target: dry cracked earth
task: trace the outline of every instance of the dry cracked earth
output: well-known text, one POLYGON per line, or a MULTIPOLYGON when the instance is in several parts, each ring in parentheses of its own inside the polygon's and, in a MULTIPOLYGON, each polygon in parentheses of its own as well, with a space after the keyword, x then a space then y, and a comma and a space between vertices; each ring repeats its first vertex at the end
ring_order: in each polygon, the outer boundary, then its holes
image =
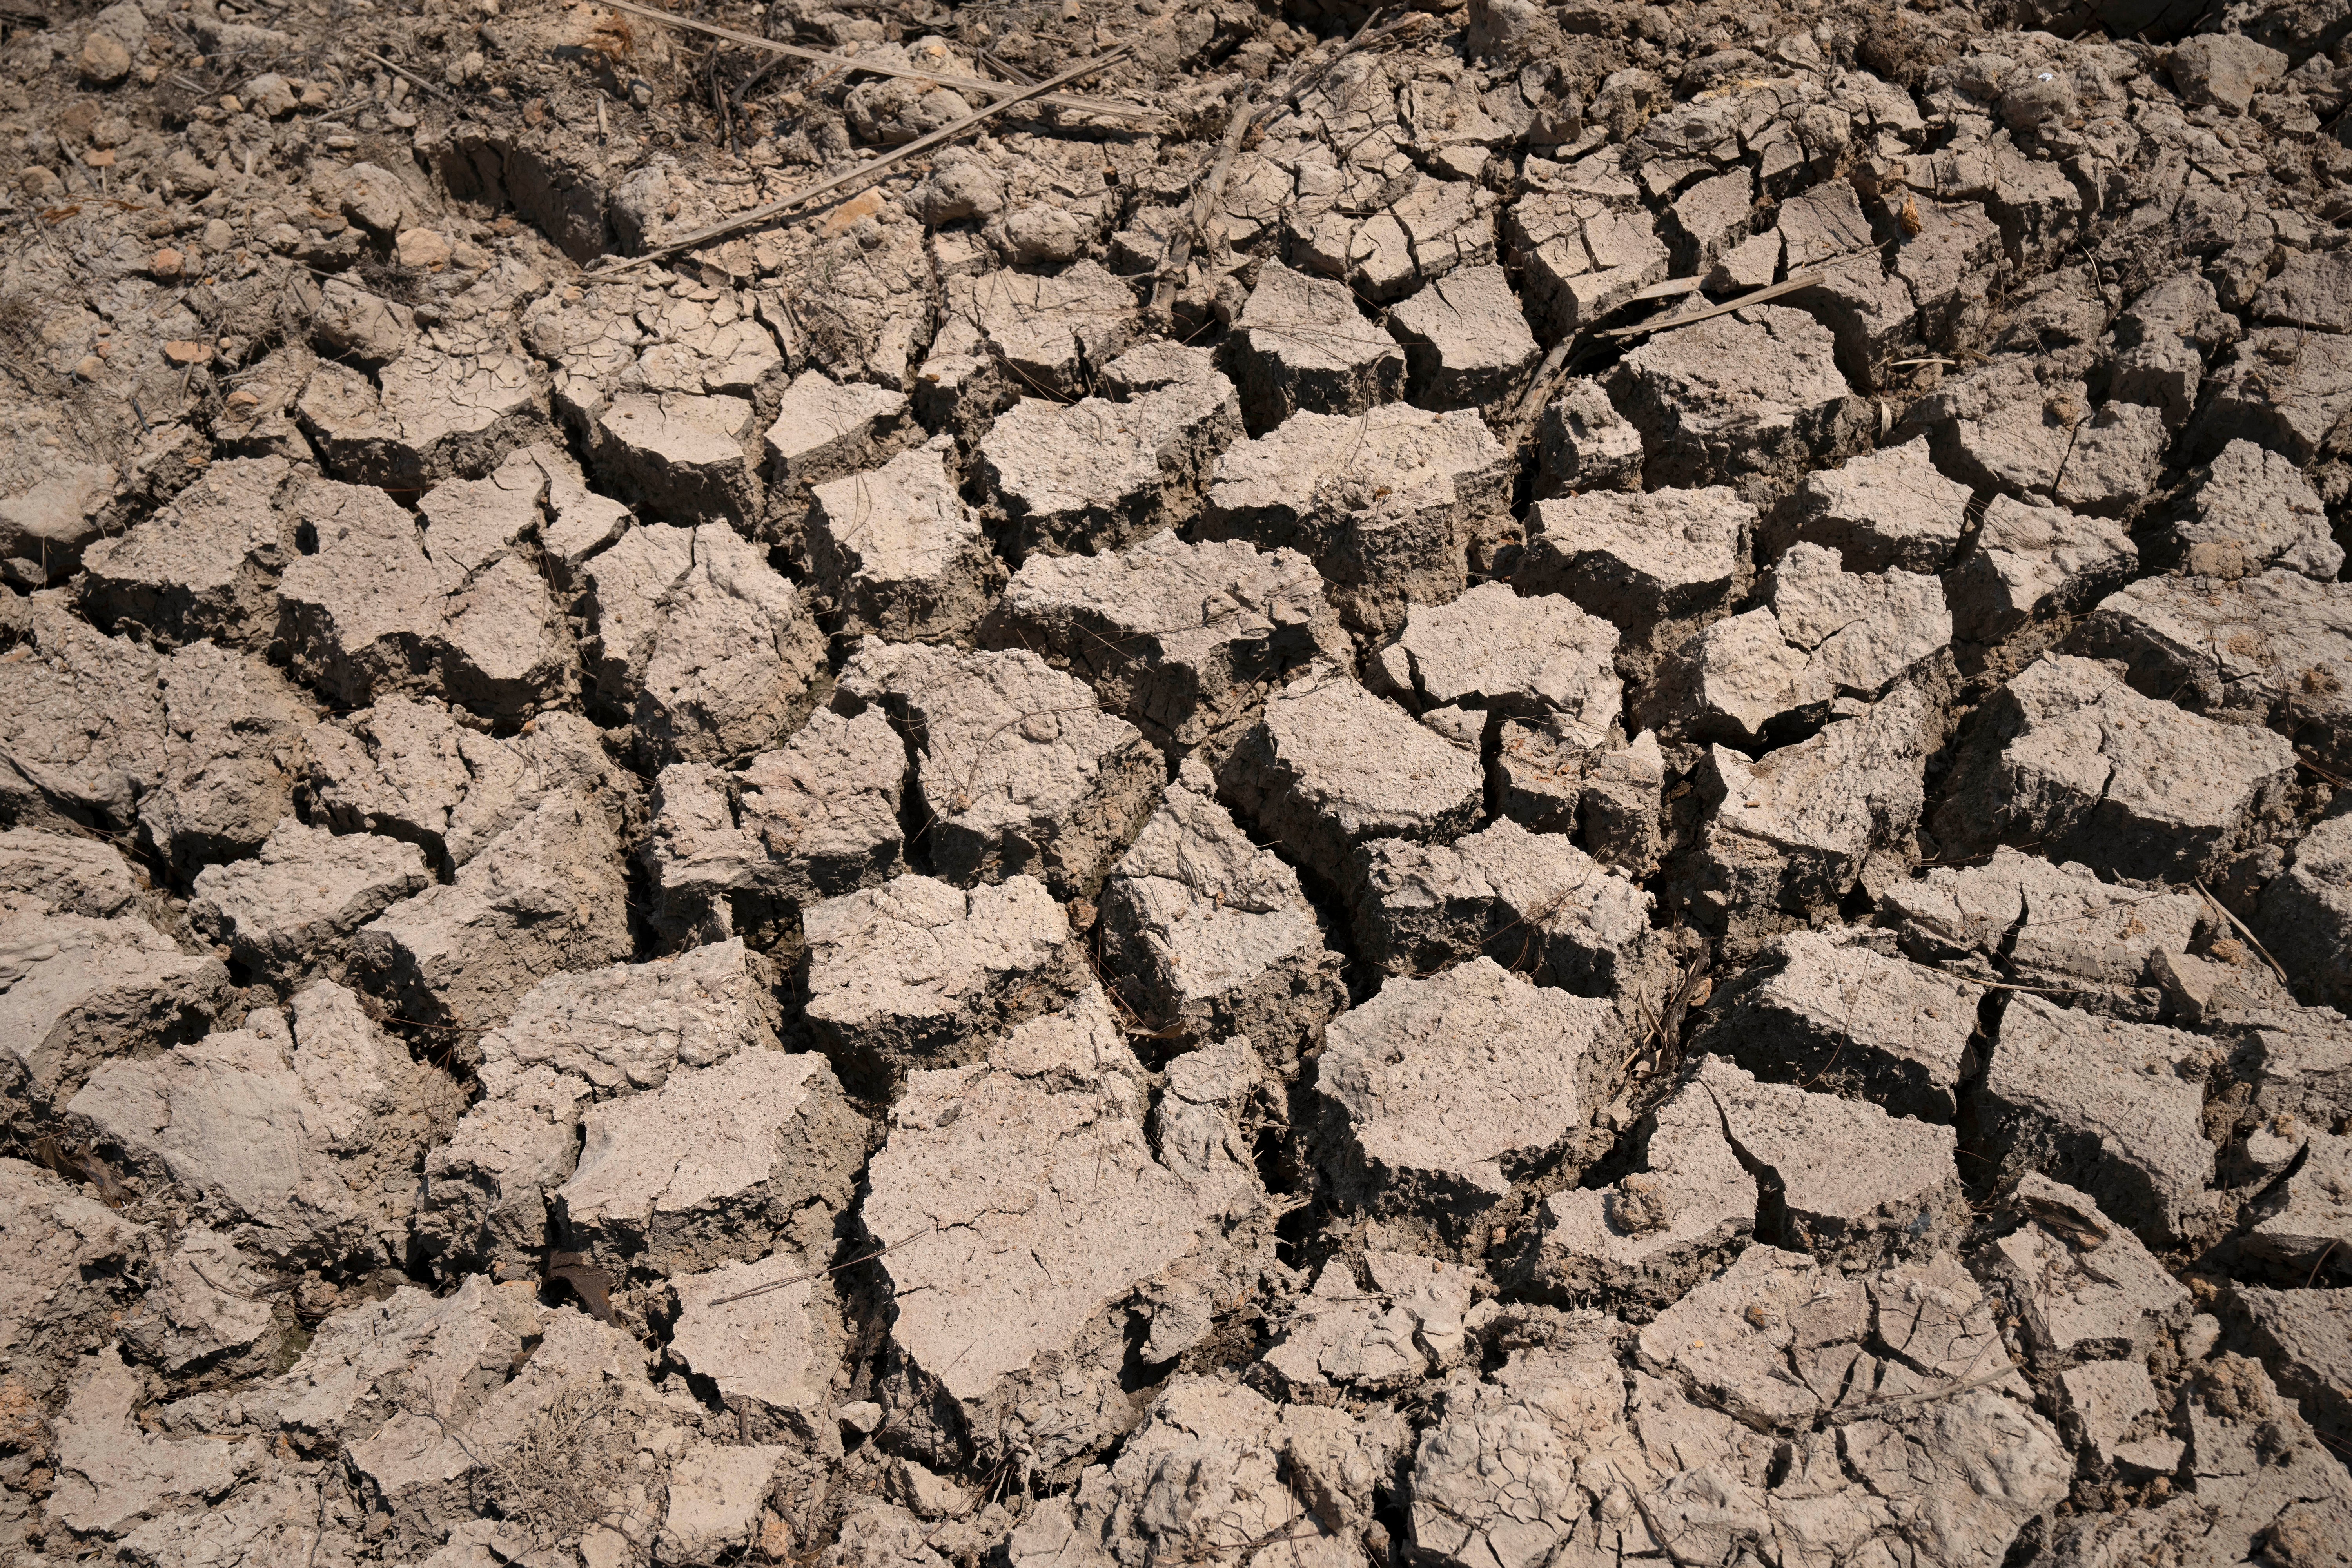
POLYGON ((2342 0, 1494 1, 1366 12, 1342 0, 700 1, 669 17, 564 0, 4 0, 0 67, 0 1562, 220 1568, 769 1563, 820 1568, 2122 1568, 2352 1562, 2352 8, 2342 0))

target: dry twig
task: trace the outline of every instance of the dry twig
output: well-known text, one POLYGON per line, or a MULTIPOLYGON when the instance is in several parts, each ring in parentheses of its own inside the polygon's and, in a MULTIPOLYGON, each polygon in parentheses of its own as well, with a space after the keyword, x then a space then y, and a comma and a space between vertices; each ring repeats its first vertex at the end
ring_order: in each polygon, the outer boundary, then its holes
MULTIPOLYGON (((635 4, 631 0, 596 0, 613 8, 781 56, 824 65, 841 70, 931 82, 957 92, 980 92, 998 97, 1018 96, 1026 84, 929 71, 793 45, 635 4)), ((1159 110, 1123 101, 1051 92, 1033 99, 1041 104, 1111 119, 1143 120, 1158 117, 1159 110)))
POLYGON ((1121 44, 1071 69, 838 174, 827 176, 777 201, 727 218, 639 255, 587 274, 592 279, 609 278, 763 225, 818 198, 861 181, 914 155, 950 141, 1019 103, 1046 95, 1052 89, 1098 70, 1131 50, 1132 44, 1121 44))

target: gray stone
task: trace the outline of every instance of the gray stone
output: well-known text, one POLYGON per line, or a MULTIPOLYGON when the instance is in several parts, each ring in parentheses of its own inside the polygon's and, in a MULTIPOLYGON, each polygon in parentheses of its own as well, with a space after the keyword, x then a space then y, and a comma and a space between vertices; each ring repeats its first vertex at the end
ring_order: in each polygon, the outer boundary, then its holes
POLYGON ((1733 989, 1718 992, 1701 1043, 1769 1081, 1814 1085, 1846 1079, 1852 1092, 1898 1115, 1948 1124, 1958 1113, 1959 1088, 1977 1066, 1972 1042, 1982 989, 1955 977, 1814 931, 1795 931, 1768 945, 1733 989))
POLYGON ((1538 501, 1530 514, 1525 558, 1513 581, 1523 593, 1562 593, 1588 611, 1609 620, 1631 637, 1645 637, 1655 625, 1700 614, 1730 595, 1745 579, 1748 542, 1757 522, 1756 510, 1726 487, 1635 493, 1595 492, 1538 501))
POLYGON ((1348 645, 1312 562, 1291 549, 1263 551, 1240 539, 1192 543, 1163 531, 1121 551, 1091 556, 1032 556, 1015 575, 982 632, 989 646, 1030 647, 1091 680, 1100 701, 1163 746, 1194 746, 1246 714, 1284 673, 1319 656, 1337 657, 1348 645))
POLYGON ((850 718, 821 710, 781 750, 756 754, 739 773, 727 773, 702 764, 674 764, 658 775, 647 842, 640 851, 655 886, 652 922, 670 941, 679 943, 761 933, 811 903, 887 880, 904 869, 904 829, 898 815, 908 769, 904 742, 878 710, 850 718))
POLYGON ((2215 1155, 2202 1125, 2204 1043, 2175 1029, 2114 1020, 2052 1005, 2036 994, 2018 994, 2011 999, 1990 1051, 1977 1111, 1992 1156, 2014 1169, 2040 1170, 2080 1187, 2153 1246, 2196 1232, 2208 1217, 2207 1187, 2213 1180, 2215 1155))
POLYGON ((2319 497, 2296 466, 2282 457, 2243 441, 2232 441, 2195 478, 2186 517, 2169 530, 2170 549, 2191 576, 2228 578, 2249 577, 2275 565, 2326 584, 2336 582, 2345 553, 2332 537, 2329 521, 2319 497))
POLYGON ((1643 435, 1646 480, 1653 486, 1723 484, 1751 477, 1769 483, 1792 482, 1801 472, 1862 444, 1865 407, 1837 368, 1832 334, 1804 311, 1780 305, 1762 305, 1656 336, 1627 353, 1615 374, 1612 397, 1643 435))
POLYGON ((1639 487, 1643 455, 1640 432, 1616 410, 1601 383, 1587 377, 1568 382, 1559 395, 1546 406, 1538 423, 1539 461, 1537 495, 1547 498, 1590 489, 1626 489, 1639 487))
POLYGON ((415 1202, 418 1167, 436 1121, 455 1115, 458 1091, 444 1074, 412 1060, 406 1047, 385 1037, 352 993, 322 981, 298 994, 289 1015, 267 1008, 248 1015, 245 1027, 182 1044, 160 1055, 105 1061, 64 1108, 68 1125, 152 1180, 167 1183, 206 1221, 279 1264, 375 1266, 402 1255, 415 1202))
POLYGON ((436 866, 458 867, 547 799, 566 793, 599 799, 618 815, 635 809, 635 780, 608 757, 596 727, 573 713, 548 713, 528 721, 518 735, 504 741, 459 723, 440 704, 388 696, 371 708, 311 731, 307 795, 312 816, 341 833, 371 833, 418 844, 436 866))
POLYGON ((1889 1114, 1876 1106, 1781 1084, 1759 1083, 1749 1074, 1710 1055, 1702 1059, 1692 1080, 1716 1105, 1731 1145, 1766 1195, 1758 1221, 1760 1242, 1810 1254, 1824 1265, 1856 1270, 1912 1254, 1927 1255, 1948 1247, 1967 1233, 1972 1220, 1958 1171, 1953 1130, 1889 1114))
POLYGON ((881 707, 910 739, 915 805, 926 827, 932 867, 948 880, 964 885, 1034 873, 1064 896, 1089 896, 1152 809, 1165 776, 1160 758, 1135 727, 1102 710, 1087 686, 1025 650, 963 653, 869 639, 842 672, 835 702, 881 707))
POLYGON ((960 1439, 988 1457, 1017 1438, 1044 1464, 1059 1464, 1087 1453, 1133 1425, 1138 1414, 1118 1392, 1126 1305, 1147 1287, 1232 1289, 1231 1278, 1252 1279, 1271 1249, 1271 1216, 1239 1122, 1264 1079, 1247 1042, 1232 1041, 1176 1058, 1157 1104, 1100 992, 1089 988, 1067 1006, 1021 1026, 978 1063, 911 1075, 870 1169, 863 1217, 873 1238, 903 1244, 879 1262, 891 1288, 890 1342, 903 1438, 948 1458, 960 1439), (960 1431, 926 1441, 927 1406, 943 1406, 960 1431))
POLYGON ((1595 859, 1636 879, 1646 879, 1656 868, 1664 847, 1662 818, 1665 763, 1655 731, 1643 731, 1625 746, 1612 745, 1611 738, 1555 719, 1534 724, 1503 721, 1492 770, 1499 778, 1499 813, 1538 832, 1570 835, 1595 859))
POLYGON ((1541 353, 1501 267, 1489 265, 1463 268, 1432 283, 1389 310, 1389 328, 1405 348, 1411 398, 1421 406, 1438 409, 1479 407, 1515 395, 1541 353))
POLYGON ((2100 663, 2074 656, 2046 655, 1996 692, 1975 715, 1932 825, 1948 853, 1990 848, 1994 843, 2029 841, 2050 855, 2081 859, 2124 876, 2173 879, 2209 875, 2263 837, 2293 782, 2294 751, 2283 737, 2246 725, 2222 725, 2131 690, 2100 663))
POLYGON ((1624 878, 1601 867, 1561 834, 1534 834, 1507 818, 1444 846, 1378 838, 1358 847, 1345 868, 1342 889, 1349 900, 1359 957, 1388 975, 1425 974, 1483 952, 1507 969, 1580 994, 1624 1000, 1638 989, 1660 999, 1671 991, 1678 967, 1651 921, 1651 896, 1624 878))
POLYGON ((1897 569, 1919 573, 1941 573, 1958 549, 1971 497, 1968 487, 1945 478, 1933 465, 1926 439, 1917 439, 1852 458, 1841 466, 1807 475, 1791 500, 1785 539, 1777 528, 1769 540, 1777 551, 1801 540, 1838 552, 1847 570, 1859 573, 1897 569))
POLYGON ((2275 569, 2234 582, 2147 577, 2104 600, 2082 626, 2077 639, 2084 654, 2125 661, 2126 679, 2139 691, 2225 721, 2270 725, 2333 773, 2352 762, 2352 587, 2275 569))
POLYGON ((862 1068, 873 1060, 901 1065, 968 1059, 985 1047, 990 1034, 1057 1006, 1085 984, 1087 970, 1065 911, 1038 881, 1023 875, 966 891, 930 878, 912 875, 816 904, 803 913, 808 959, 805 1013, 821 1043, 862 1068))
POLYGON ((1355 416, 1396 398, 1402 391, 1407 363, 1395 341, 1361 315, 1351 291, 1342 284, 1307 277, 1273 261, 1265 265, 1234 325, 1236 332, 1234 363, 1243 411, 1251 433, 1263 435, 1302 410, 1334 416, 1355 416))
POLYGON ((503 544, 485 552, 482 540, 468 540, 446 557, 432 552, 415 519, 374 489, 320 482, 301 492, 303 523, 317 533, 319 550, 291 562, 279 580, 280 633, 289 646, 293 671, 343 707, 364 708, 382 696, 409 691, 438 695, 493 720, 513 720, 562 701, 575 687, 572 633, 538 571, 523 554, 503 544))
POLYGON ((458 869, 454 881, 430 888, 391 907, 353 934, 350 965, 355 983, 383 999, 399 1017, 465 1030, 495 1028, 533 984, 558 971, 611 963, 630 954, 625 884, 614 829, 604 808, 574 793, 552 794, 490 841, 458 869))
POLYGON ((2125 1357, 2142 1358, 2189 1325, 2193 1299, 2128 1229, 2113 1224, 2087 1194, 2031 1171, 2019 1180, 2010 1205, 2026 1223, 1994 1245, 1990 1261, 1991 1274, 2017 1291, 2022 1334, 2038 1364, 2051 1368, 2125 1357))
POLYGON ((1753 760, 1719 745, 1711 748, 1696 773, 1703 802, 1714 809, 1700 834, 1697 906, 1741 942, 1770 934, 1806 912, 1833 906, 1856 884, 1867 856, 1909 840, 1924 804, 1923 770, 1932 744, 1927 705, 1913 688, 1898 687, 1891 696, 1803 741, 1753 760))
POLYGON ((1659 1106, 1637 1131, 1639 1165, 1604 1188, 1571 1187, 1547 1195, 1539 1209, 1529 1279, 1541 1289, 1580 1300, 1597 1295, 1656 1310, 1679 1299, 1747 1243, 1758 1213, 1756 1183, 1727 1137, 1725 1115, 1705 1089, 1685 1083, 1659 1106))
POLYGON ((1347 1007, 1341 955, 1327 944, 1320 918, 1302 890, 1297 873, 1270 850, 1258 847, 1214 796, 1214 782, 1202 763, 1189 760, 1106 883, 1101 899, 1103 959, 1118 980, 1118 996, 1152 1026, 1202 1043, 1244 1035, 1276 1062, 1319 1038, 1323 1022, 1347 1007))
POLYGON ((1606 732, 1622 719, 1622 689, 1613 667, 1618 629, 1559 595, 1519 595, 1506 583, 1482 583, 1445 606, 1412 608, 1399 638, 1377 655, 1372 666, 1389 690, 1419 713, 1444 707, 1530 719, 1554 716, 1582 728, 1606 732))
POLYGON ((1509 1193, 1512 1183, 1550 1162, 1581 1154, 1582 1136, 1594 1111, 1614 1096, 1622 1068, 1615 1014, 1608 1003, 1535 985, 1482 956, 1426 979, 1391 975, 1373 998, 1328 1025, 1317 1083, 1332 1120, 1331 1177, 1346 1203, 1445 1234, 1462 1229, 1509 1193))
POLYGON ((1388 403, 1351 417, 1302 411, 1265 435, 1228 450, 1215 468, 1199 531, 1206 539, 1246 538, 1265 549, 1294 548, 1316 562, 1331 597, 1351 625, 1370 632, 1394 630, 1411 605, 1444 603, 1466 587, 1470 546, 1507 529, 1511 470, 1507 455, 1476 414, 1466 410, 1438 414, 1388 403))
POLYGON ((2112 523, 2054 507, 2031 507, 2002 495, 1990 501, 1972 552, 1946 576, 1957 634, 1979 644, 1999 641, 2032 621, 2053 614, 2078 611, 2121 584, 2137 564, 2137 550, 2127 534, 2112 523))
POLYGON ((658 1089, 598 1104, 583 1114, 583 1141, 574 1173, 552 1195, 554 1224, 565 1245, 617 1278, 632 1268, 667 1276, 703 1273, 725 1262, 754 1262, 785 1243, 801 1255, 818 1254, 832 1240, 835 1219, 846 1206, 863 1149, 862 1126, 822 1057, 754 1048, 738 1051, 709 1066, 678 1066, 658 1089))
POLYGON ((296 494, 308 478, 280 457, 217 462, 152 516, 125 534, 99 540, 84 552, 76 602, 100 626, 110 631, 139 631, 150 645, 164 650, 205 637, 231 647, 264 643, 278 630, 277 578, 298 555, 296 494))
POLYGON ((1303 866, 1335 882, 1349 849, 1367 839, 1392 837, 1444 844, 1475 826, 1484 804, 1479 762, 1359 685, 1340 669, 1320 666, 1293 680, 1268 700, 1264 715, 1218 771, 1218 784, 1303 866))
POLYGON ((189 922, 210 941, 226 946, 236 962, 257 975, 288 979, 334 963, 352 932, 394 903, 420 891, 433 881, 422 851, 417 846, 372 835, 337 835, 322 828, 310 828, 290 816, 277 825, 255 858, 204 868, 193 881, 189 922))
POLYGON ((813 575, 832 601, 844 634, 877 634, 894 640, 950 638, 968 634, 986 611, 1006 575, 978 521, 961 499, 949 467, 952 444, 942 439, 899 455, 877 468, 854 473, 814 486, 807 531, 813 575))

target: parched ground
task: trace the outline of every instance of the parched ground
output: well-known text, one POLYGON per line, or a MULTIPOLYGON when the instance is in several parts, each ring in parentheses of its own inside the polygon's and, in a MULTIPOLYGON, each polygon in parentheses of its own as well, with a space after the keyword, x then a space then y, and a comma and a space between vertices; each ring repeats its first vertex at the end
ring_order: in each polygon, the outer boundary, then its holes
POLYGON ((0 26, 0 1562, 228 1568, 795 1563, 807 1568, 2081 1568, 2352 1563, 2352 13, 2320 1, 1915 0, 1909 5, 1088 0, 742 5, 4 0, 0 26))

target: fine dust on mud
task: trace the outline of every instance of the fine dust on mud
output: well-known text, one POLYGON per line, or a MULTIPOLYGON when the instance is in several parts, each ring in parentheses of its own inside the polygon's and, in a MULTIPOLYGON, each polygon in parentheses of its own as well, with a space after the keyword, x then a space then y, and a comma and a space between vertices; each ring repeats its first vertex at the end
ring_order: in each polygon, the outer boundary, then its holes
POLYGON ((2352 588, 2342 581, 2352 487, 2352 16, 2340 0, 1476 1, 1370 9, 1346 0, 4 0, 0 42, 0 1562, 215 1568, 762 1563, 828 1568, 1839 1568, 2352 1563, 2352 588))

